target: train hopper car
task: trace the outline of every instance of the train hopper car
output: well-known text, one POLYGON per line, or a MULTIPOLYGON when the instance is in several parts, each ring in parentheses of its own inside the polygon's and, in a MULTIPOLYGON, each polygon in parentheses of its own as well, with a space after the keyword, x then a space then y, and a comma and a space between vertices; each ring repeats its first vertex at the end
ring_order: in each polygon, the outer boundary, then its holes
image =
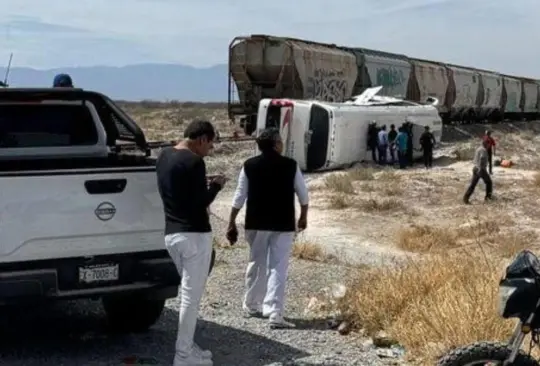
POLYGON ((334 45, 320 43, 290 38, 286 38, 263 35, 253 35, 248 37, 237 37, 231 43, 229 49, 229 118, 234 122, 236 116, 241 116, 241 124, 248 135, 252 133, 256 126, 257 109, 260 100, 264 98, 284 98, 307 99, 336 102, 340 102, 350 97, 357 78, 357 64, 355 55, 340 49, 334 45))
POLYGON ((406 97, 412 66, 407 56, 362 48, 342 48, 345 50, 353 53, 356 57, 358 68, 358 75, 353 94, 356 95, 360 94, 368 88, 382 86, 382 89, 378 95, 400 98, 406 97))
POLYGON ((446 121, 450 119, 450 111, 448 103, 447 93, 450 81, 450 76, 448 70, 444 64, 420 59, 410 59, 412 66, 411 78, 408 89, 407 95, 407 99, 412 101, 421 102, 427 100, 430 96, 439 100, 438 108, 442 119, 446 121))
POLYGON ((522 78, 523 91, 522 100, 524 118, 528 120, 536 119, 538 115, 540 105, 540 101, 539 82, 534 80, 522 78))
POLYGON ((523 105, 522 101, 523 87, 521 80, 517 78, 505 75, 503 75, 503 86, 504 84, 502 99, 504 118, 514 120, 520 119, 523 111, 523 105))
POLYGON ((477 70, 480 77, 480 98, 479 112, 477 116, 480 121, 500 121, 503 117, 502 113, 503 107, 502 103, 503 85, 503 78, 500 74, 484 70, 477 70))
POLYGON ((450 120, 455 121, 469 122, 470 123, 476 121, 480 112, 481 99, 480 86, 480 75, 478 71, 474 69, 450 64, 446 64, 449 76, 449 86, 447 94, 448 97, 447 104, 450 109, 450 120))

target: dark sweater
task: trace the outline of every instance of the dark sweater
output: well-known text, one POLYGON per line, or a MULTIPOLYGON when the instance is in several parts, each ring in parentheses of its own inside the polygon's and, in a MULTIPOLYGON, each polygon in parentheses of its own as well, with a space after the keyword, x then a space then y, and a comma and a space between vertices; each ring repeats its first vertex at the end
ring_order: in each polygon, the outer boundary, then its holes
POLYGON ((165 235, 182 232, 211 232, 211 227, 207 210, 221 188, 219 184, 211 184, 208 188, 206 174, 206 167, 203 159, 188 149, 177 149, 170 147, 162 150, 157 160, 156 165, 158 189, 163 202, 165 217, 165 235))

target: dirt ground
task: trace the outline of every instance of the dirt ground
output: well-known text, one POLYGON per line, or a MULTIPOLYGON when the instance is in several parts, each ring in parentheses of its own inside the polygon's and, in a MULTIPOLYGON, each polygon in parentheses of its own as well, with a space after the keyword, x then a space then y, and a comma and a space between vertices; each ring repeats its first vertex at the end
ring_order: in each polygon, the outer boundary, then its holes
MULTIPOLYGON (((335 273, 334 263, 344 274, 340 278, 346 289, 340 310, 350 322, 362 325, 355 330, 372 335, 374 331, 384 330, 406 349, 407 360, 420 365, 431 364, 445 351, 474 341, 491 339, 506 340, 512 325, 498 317, 496 291, 503 265, 518 251, 524 249, 538 250, 538 234, 540 206, 540 122, 527 122, 445 127, 441 144, 436 148, 434 168, 427 170, 419 163, 407 170, 359 164, 354 169, 305 175, 310 191, 310 207, 308 229, 297 237, 292 266, 306 258, 322 265, 324 287, 331 285, 327 273, 335 273), (486 128, 491 128, 497 144, 496 160, 503 158, 514 162, 511 168, 494 167, 493 177, 495 201, 487 203, 483 202, 484 186, 480 183, 469 205, 463 205, 462 198, 471 177, 472 157, 486 128), (397 268, 388 266, 396 263, 395 259, 404 259, 397 268), (345 267, 342 262, 361 264, 345 267), (320 254, 321 249, 331 256, 320 254)), ((232 133, 235 128, 228 123, 223 105, 188 105, 174 103, 170 105, 144 106, 136 104, 128 106, 128 110, 147 132, 149 139, 179 139, 184 125, 195 117, 205 117, 213 121, 223 136, 232 133)), ((224 173, 231 179, 211 207, 219 250, 231 251, 224 242, 224 231, 239 170, 243 161, 255 153, 254 142, 218 144, 214 155, 206 159, 208 173, 224 173)), ((306 291, 315 288, 313 283, 291 279, 291 284, 306 291)), ((237 223, 242 223, 244 209, 237 223)))
MULTIPOLYGON (((444 128, 443 141, 436 150, 434 167, 428 171, 419 163, 406 170, 363 165, 349 171, 306 174, 311 199, 308 230, 298 239, 319 244, 330 253, 349 260, 371 263, 401 256, 405 253, 395 247, 397 231, 408 225, 434 224, 444 226, 468 226, 479 220, 493 220, 510 232, 524 230, 537 231, 540 209, 538 203, 536 173, 540 166, 539 138, 540 122, 516 122, 490 126, 482 125, 466 125, 444 128), (480 142, 480 137, 486 128, 491 128, 498 144, 496 158, 512 159, 514 166, 510 168, 494 167, 493 181, 496 201, 488 204, 483 203, 483 183, 479 184, 469 207, 462 204, 462 197, 470 180, 472 154, 480 142)), ((225 109, 219 104, 197 104, 174 103, 154 105, 131 104, 123 106, 144 129, 150 140, 179 139, 184 125, 193 118, 204 117, 214 122, 223 135, 229 135, 235 128, 228 123, 225 109)), ((215 155, 207 159, 209 173, 226 173, 232 180, 211 207, 212 213, 223 220, 227 220, 237 175, 242 161, 252 155, 255 149, 254 142, 241 143, 224 143, 217 146, 215 155)), ((242 220, 242 212, 238 221, 242 220)))
MULTIPOLYGON (((510 168, 494 167, 493 174, 495 201, 485 205, 483 200, 484 190, 483 182, 479 184, 469 206, 462 204, 462 198, 471 178, 471 157, 480 140, 475 134, 478 126, 468 126, 449 130, 444 141, 435 153, 434 168, 427 170, 419 162, 412 168, 404 170, 363 165, 345 172, 329 172, 305 175, 311 196, 308 230, 298 239, 321 245, 330 253, 339 257, 368 264, 395 258, 405 254, 394 245, 399 231, 408 225, 470 226, 480 220, 491 220, 509 232, 528 230, 537 231, 539 210, 536 175, 539 164, 538 138, 534 135, 539 123, 532 123, 532 128, 521 125, 504 125, 495 130, 494 135, 499 144, 495 160, 499 158, 511 159, 515 165, 510 168)), ((212 212, 226 220, 233 194, 231 186, 212 206, 212 212)), ((248 144, 246 152, 237 152, 234 157, 249 157, 253 150, 252 144, 248 144)), ((218 156, 209 160, 210 166, 215 161, 224 159, 218 156)), ((234 162, 237 172, 240 161, 235 158, 234 162)), ((235 169, 231 167, 228 171, 236 175, 235 169)), ((215 165, 223 167, 222 163, 215 165)))

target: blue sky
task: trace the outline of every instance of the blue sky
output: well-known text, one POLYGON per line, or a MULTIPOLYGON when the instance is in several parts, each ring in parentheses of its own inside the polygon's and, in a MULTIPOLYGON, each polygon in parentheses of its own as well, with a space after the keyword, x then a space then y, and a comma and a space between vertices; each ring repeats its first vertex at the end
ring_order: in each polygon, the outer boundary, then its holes
POLYGON ((67 66, 120 65, 151 62, 184 64, 203 67, 226 62, 228 42, 236 35, 259 33, 291 36, 313 40, 404 53, 411 56, 491 69, 510 74, 540 78, 540 22, 536 21, 540 13, 540 0, 286 0, 261 1, 245 0, 60 0, 0 0, 0 64, 6 63, 10 52, 14 52, 14 66, 28 66, 40 69, 67 66))

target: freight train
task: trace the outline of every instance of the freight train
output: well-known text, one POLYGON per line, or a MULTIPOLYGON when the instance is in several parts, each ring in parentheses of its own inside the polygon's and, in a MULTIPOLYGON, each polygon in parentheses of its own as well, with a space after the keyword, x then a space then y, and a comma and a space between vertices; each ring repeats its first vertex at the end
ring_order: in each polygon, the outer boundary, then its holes
POLYGON ((253 35, 234 38, 229 47, 229 85, 228 108, 229 117, 233 124, 238 116, 246 134, 251 135, 256 127, 259 101, 266 98, 286 98, 338 102, 342 102, 353 96, 361 94, 365 89, 376 86, 383 86, 378 95, 400 98, 421 103, 436 97, 439 102, 437 107, 443 123, 465 123, 498 122, 504 120, 532 120, 540 117, 540 81, 526 78, 507 75, 491 71, 414 58, 403 55, 361 48, 353 48, 304 40, 266 35, 253 35))

